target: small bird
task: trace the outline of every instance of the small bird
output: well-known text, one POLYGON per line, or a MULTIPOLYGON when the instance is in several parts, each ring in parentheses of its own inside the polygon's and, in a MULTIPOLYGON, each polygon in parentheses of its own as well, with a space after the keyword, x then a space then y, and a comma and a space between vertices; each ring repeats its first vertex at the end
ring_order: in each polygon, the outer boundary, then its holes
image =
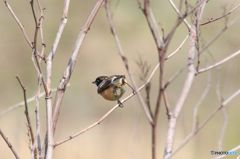
POLYGON ((125 92, 126 90, 126 85, 127 85, 132 88, 133 92, 135 92, 133 88, 128 84, 126 80, 125 75, 113 75, 111 76, 101 76, 97 77, 95 81, 91 83, 93 83, 97 85, 98 87, 97 93, 101 95, 101 96, 107 100, 114 101, 116 101, 117 100, 120 107, 124 107, 123 106, 119 99, 120 99, 125 92))

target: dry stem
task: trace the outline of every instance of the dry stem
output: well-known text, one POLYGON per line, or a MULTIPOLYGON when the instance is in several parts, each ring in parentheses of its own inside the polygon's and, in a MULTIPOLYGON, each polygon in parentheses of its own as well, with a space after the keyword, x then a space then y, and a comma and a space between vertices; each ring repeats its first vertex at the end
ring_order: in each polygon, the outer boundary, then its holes
MULTIPOLYGON (((116 33, 116 31, 113 25, 112 18, 110 11, 110 6, 108 5, 110 5, 108 0, 106 0, 105 6, 106 8, 108 20, 111 28, 111 31, 114 37, 118 47, 120 56, 121 56, 127 71, 134 88, 134 90, 138 90, 136 89, 138 88, 134 79, 128 65, 127 59, 124 55, 120 42, 116 33)), ((136 91, 137 94, 144 111, 150 123, 153 124, 153 120, 147 107, 140 93, 141 92, 136 91)))
POLYGON ((11 144, 8 140, 8 139, 4 134, 0 128, 0 133, 3 138, 7 144, 9 148, 10 148, 14 155, 16 159, 19 159, 19 157, 16 152, 12 145, 11 144))
POLYGON ((217 112, 227 105, 230 101, 238 95, 240 94, 240 89, 239 89, 226 100, 215 110, 211 113, 199 127, 195 129, 195 131, 188 135, 179 145, 168 158, 170 158, 182 148, 198 133, 213 117, 217 114, 217 112))
MULTIPOLYGON (((23 84, 19 76, 17 74, 16 77, 19 83, 22 88, 24 96, 25 109, 25 113, 24 114, 26 115, 27 123, 28 128, 30 133, 32 144, 33 146, 35 139, 34 141, 34 136, 32 127, 31 122, 28 111, 28 107, 27 102, 26 93, 27 87, 23 86, 23 84)), ((37 152, 35 148, 34 151, 34 158, 36 158, 37 152)))
POLYGON ((82 43, 93 21, 101 6, 103 5, 104 1, 105 0, 98 0, 92 10, 90 14, 80 32, 75 44, 72 54, 66 69, 63 75, 63 77, 60 81, 59 86, 58 84, 58 89, 56 94, 55 99, 53 106, 53 132, 55 131, 58 118, 60 112, 60 108, 67 85, 73 72, 74 67, 76 62, 79 51, 82 45, 82 43))
POLYGON ((212 17, 209 21, 199 24, 202 25, 200 26, 205 25, 218 20, 223 18, 229 15, 240 6, 240 4, 239 4, 227 13, 221 16, 214 19, 212 17))
POLYGON ((194 24, 191 28, 190 31, 190 42, 188 60, 188 71, 184 86, 181 94, 174 110, 168 124, 168 128, 166 142, 165 146, 164 159, 169 157, 171 155, 172 151, 173 143, 174 141, 175 131, 177 120, 182 108, 186 98, 188 94, 191 87, 191 85, 193 81, 195 72, 194 63, 195 44, 196 36, 196 30, 198 27, 201 16, 205 6, 205 2, 203 3, 202 3, 198 10, 194 24))

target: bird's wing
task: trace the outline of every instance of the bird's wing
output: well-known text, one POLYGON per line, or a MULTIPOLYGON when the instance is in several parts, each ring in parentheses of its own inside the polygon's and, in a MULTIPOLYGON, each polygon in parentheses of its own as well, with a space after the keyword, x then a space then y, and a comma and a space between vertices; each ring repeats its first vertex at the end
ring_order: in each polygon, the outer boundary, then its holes
POLYGON ((98 93, 104 92, 103 91, 108 88, 111 84, 111 80, 110 79, 106 79, 102 81, 98 86, 98 91, 97 89, 98 93))

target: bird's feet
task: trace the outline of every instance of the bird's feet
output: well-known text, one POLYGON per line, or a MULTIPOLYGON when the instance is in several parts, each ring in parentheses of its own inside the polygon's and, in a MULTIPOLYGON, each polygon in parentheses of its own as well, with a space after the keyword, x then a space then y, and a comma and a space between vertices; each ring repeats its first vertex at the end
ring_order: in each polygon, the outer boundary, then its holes
POLYGON ((119 99, 118 100, 119 107, 123 108, 123 105, 119 99))

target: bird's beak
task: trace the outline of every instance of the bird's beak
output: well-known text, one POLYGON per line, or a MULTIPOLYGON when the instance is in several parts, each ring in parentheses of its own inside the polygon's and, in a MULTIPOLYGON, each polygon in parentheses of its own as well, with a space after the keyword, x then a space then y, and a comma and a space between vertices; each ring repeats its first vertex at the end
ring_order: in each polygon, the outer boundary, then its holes
POLYGON ((94 84, 97 82, 95 81, 91 82, 94 84))

